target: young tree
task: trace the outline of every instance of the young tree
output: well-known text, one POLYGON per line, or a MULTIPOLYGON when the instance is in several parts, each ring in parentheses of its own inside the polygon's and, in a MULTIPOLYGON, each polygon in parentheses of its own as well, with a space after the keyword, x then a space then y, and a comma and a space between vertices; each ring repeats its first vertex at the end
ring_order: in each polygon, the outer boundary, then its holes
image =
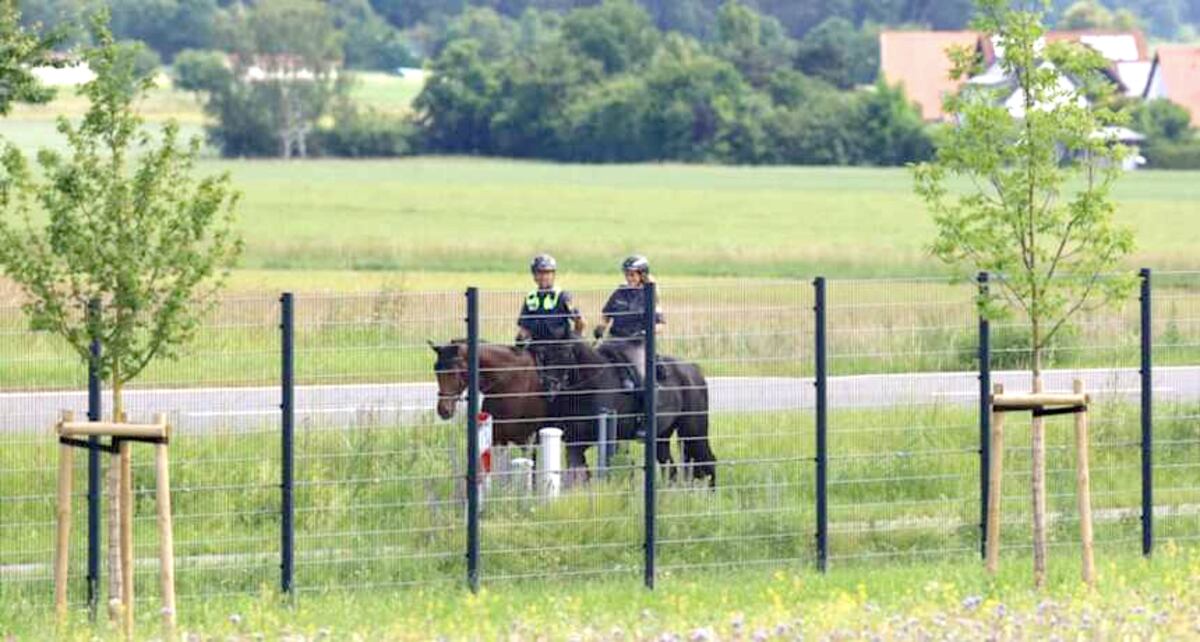
POLYGON ((21 23, 21 16, 16 0, 0 0, 0 116, 8 115, 13 102, 45 102, 53 98, 53 91, 39 84, 30 71, 30 67, 47 64, 49 51, 62 40, 60 32, 54 31, 41 35, 26 30, 21 23))
MULTIPOLYGON (((62 116, 57 125, 69 148, 65 154, 43 149, 38 155, 36 172, 18 148, 7 145, 0 160, 0 267, 24 294, 24 308, 33 329, 58 334, 85 362, 92 358, 88 347, 95 337, 105 346, 96 366, 111 385, 113 417, 119 421, 125 413, 122 397, 124 387, 156 359, 174 357, 195 331, 201 318, 215 304, 215 296, 242 247, 232 227, 236 198, 227 175, 197 179, 193 176, 201 142, 180 143, 177 125, 169 123, 161 133, 146 131, 133 106, 153 82, 136 74, 134 54, 114 43, 103 13, 94 18, 91 31, 96 44, 82 55, 97 77, 80 89, 91 105, 78 126, 62 116), (92 301, 99 302, 99 312, 88 313, 92 301)), ((117 538, 110 538, 110 580, 120 577, 119 555, 115 555, 117 538)), ((118 504, 110 469, 110 524, 118 504)), ((110 583, 110 601, 120 598, 119 584, 110 583)))
MULTIPOLYGON (((1119 115, 1101 104, 1107 86, 1099 72, 1106 62, 1091 49, 1067 44, 1044 44, 1043 12, 1011 9, 1009 0, 979 0, 975 29, 998 37, 999 65, 1011 83, 1002 90, 969 90, 947 100, 946 108, 958 125, 946 129, 935 161, 915 167, 915 188, 934 216, 937 231, 933 253, 952 266, 995 273, 998 283, 979 304, 984 315, 1019 314, 1029 324, 1032 388, 1041 392, 1043 355, 1051 342, 1077 312, 1122 298, 1132 284, 1131 280, 1105 277, 1133 248, 1132 232, 1115 224, 1111 189, 1121 172, 1121 160, 1127 151, 1104 134, 1106 127, 1119 123, 1119 115), (949 183, 953 178, 971 187, 964 192, 949 183)), ((1040 417, 1033 424, 1034 559, 1036 584, 1043 585, 1045 569, 1044 429, 1040 417)), ((979 67, 974 51, 953 51, 955 78, 971 76, 979 67)))

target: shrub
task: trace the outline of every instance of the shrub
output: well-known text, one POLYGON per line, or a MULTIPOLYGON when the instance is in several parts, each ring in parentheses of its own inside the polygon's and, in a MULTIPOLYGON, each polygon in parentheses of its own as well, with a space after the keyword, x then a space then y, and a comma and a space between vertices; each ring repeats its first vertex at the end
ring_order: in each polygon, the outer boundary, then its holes
POLYGON ((320 154, 327 156, 357 158, 384 157, 396 157, 411 154, 413 147, 411 143, 415 131, 412 124, 406 119, 384 115, 372 110, 363 112, 350 108, 344 108, 336 115, 332 126, 317 130, 313 142, 320 154))

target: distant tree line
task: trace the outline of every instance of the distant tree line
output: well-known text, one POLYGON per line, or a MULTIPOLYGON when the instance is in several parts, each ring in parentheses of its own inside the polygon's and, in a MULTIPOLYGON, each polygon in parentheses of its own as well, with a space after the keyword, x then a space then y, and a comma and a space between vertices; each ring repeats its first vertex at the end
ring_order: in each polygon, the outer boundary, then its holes
MULTIPOLYGON (((138 70, 148 74, 169 62, 178 87, 197 92, 212 120, 209 137, 226 156, 391 156, 415 153, 457 153, 594 162, 680 161, 691 162, 894 165, 928 158, 933 148, 931 131, 899 89, 878 82, 878 31, 884 24, 950 28, 966 26, 973 0, 352 0, 110 0, 114 32, 130 42, 138 70), (424 64, 430 76, 409 117, 382 115, 350 101, 351 69, 389 69, 424 64)), ((1200 15, 1200 0, 1165 0, 1163 5, 1125 0, 1054 2, 1063 28, 1126 28, 1168 5, 1180 16, 1200 15)), ((94 0, 28 0, 23 22, 64 26, 93 9, 94 0)), ((1194 132, 1185 128, 1178 138, 1150 135, 1156 158, 1190 158, 1194 132)), ((1179 116, 1164 108, 1144 109, 1150 132, 1168 131, 1155 123, 1179 116)))
MULTIPOLYGON (((602 0, 328 0, 325 4, 336 29, 344 35, 339 42, 341 60, 351 69, 388 69, 419 64, 422 59, 436 56, 463 26, 461 17, 471 10, 486 9, 509 25, 523 23, 528 15, 539 13, 563 15, 576 9, 598 6, 602 0)), ((103 5, 111 9, 113 31, 119 39, 142 41, 168 64, 184 49, 223 49, 225 27, 258 4, 258 0, 22 0, 18 2, 26 24, 41 23, 48 27, 86 24, 85 15, 103 5)), ((972 0, 742 0, 747 7, 774 20, 783 33, 811 48, 828 48, 829 43, 846 42, 839 55, 847 55, 859 45, 851 39, 830 37, 856 31, 859 37, 874 42, 874 33, 883 26, 943 29, 965 29, 972 15, 972 0)), ((1053 0, 1052 17, 1060 28, 1085 26, 1140 27, 1160 38, 1195 38, 1200 19, 1200 0, 1053 0)), ((724 0, 637 0, 659 31, 681 33, 706 43, 720 37, 719 18, 724 0)), ((77 29, 77 38, 86 38, 86 32, 77 29)))
POLYGON ((835 164, 897 164, 928 157, 933 145, 918 113, 899 90, 879 83, 865 91, 843 92, 837 88, 856 85, 855 72, 870 78, 876 72, 858 69, 857 62, 793 40, 779 21, 736 1, 725 2, 718 12, 715 37, 704 42, 677 32, 663 33, 645 8, 629 0, 606 0, 600 5, 573 10, 562 17, 539 13, 511 25, 489 9, 468 10, 429 66, 431 76, 416 101, 416 147, 431 152, 550 158, 586 162, 626 162, 662 160, 744 163, 835 164))

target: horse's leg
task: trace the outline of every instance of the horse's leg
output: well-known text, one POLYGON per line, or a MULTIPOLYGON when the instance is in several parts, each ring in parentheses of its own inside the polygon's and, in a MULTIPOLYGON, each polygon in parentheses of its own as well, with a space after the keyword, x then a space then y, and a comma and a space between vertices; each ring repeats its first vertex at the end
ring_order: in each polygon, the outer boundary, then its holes
POLYGON ((656 443, 656 458, 660 467, 664 467, 666 472, 669 484, 677 482, 677 469, 672 455, 670 438, 672 430, 669 425, 666 429, 660 430, 656 443))
POLYGON ((574 486, 577 482, 586 483, 589 478, 589 474, 588 465, 586 459, 586 444, 571 444, 567 446, 567 456, 568 464, 564 482, 567 487, 574 486))
POLYGON ((693 479, 707 479, 710 488, 716 488, 716 457, 711 448, 709 437, 709 404, 707 384, 701 372, 696 367, 676 364, 673 372, 682 387, 680 403, 681 413, 676 426, 684 461, 693 479))
POLYGON ((682 443, 683 458, 695 479, 707 478, 709 487, 716 487, 716 459, 709 442, 708 415, 705 413, 682 418, 679 427, 679 436, 682 443))

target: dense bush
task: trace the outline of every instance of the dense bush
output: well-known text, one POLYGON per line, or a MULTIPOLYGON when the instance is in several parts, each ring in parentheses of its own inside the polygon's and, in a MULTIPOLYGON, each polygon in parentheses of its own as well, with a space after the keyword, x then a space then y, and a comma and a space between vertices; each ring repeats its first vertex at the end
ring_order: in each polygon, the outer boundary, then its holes
MULTIPOLYGON (((649 15, 631 0, 607 0, 600 5, 569 13, 560 25, 542 24, 542 37, 504 51, 469 34, 447 43, 430 67, 431 77, 415 103, 418 141, 423 151, 542 158, 587 162, 685 161, 696 162, 894 165, 929 158, 933 146, 926 126, 900 90, 879 84, 867 90, 844 92, 825 80, 810 77, 795 68, 796 45, 773 19, 762 17, 735 1, 721 7, 716 38, 705 44, 679 33, 659 33, 649 15)), ((472 24, 492 24, 478 18, 472 24)))
POLYGON ((1155 169, 1200 170, 1200 139, 1187 142, 1179 143, 1166 143, 1150 145, 1143 149, 1142 154, 1147 158, 1147 167, 1155 169))
POLYGON ((410 140, 413 135, 413 125, 405 119, 380 114, 373 111, 362 112, 347 106, 338 110, 331 126, 319 128, 315 133, 313 143, 318 153, 327 156, 358 158, 396 157, 410 154, 410 140))
POLYGON ((1154 169, 1200 169, 1200 139, 1190 123, 1190 114, 1186 109, 1165 99, 1139 101, 1130 108, 1130 126, 1147 137, 1140 153, 1147 159, 1147 167, 1154 169))

